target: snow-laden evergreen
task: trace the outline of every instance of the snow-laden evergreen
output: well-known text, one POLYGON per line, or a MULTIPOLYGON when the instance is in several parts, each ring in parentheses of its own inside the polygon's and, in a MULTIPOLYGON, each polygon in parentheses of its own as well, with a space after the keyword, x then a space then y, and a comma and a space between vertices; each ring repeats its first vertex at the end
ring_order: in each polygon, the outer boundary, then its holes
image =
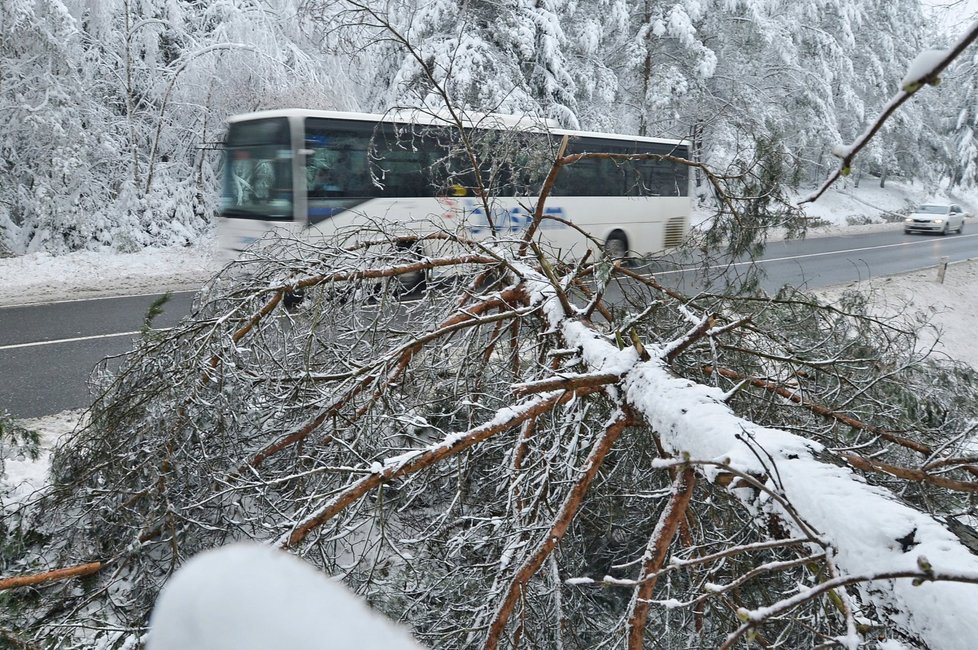
POLYGON ((110 247, 123 252, 151 245, 177 245, 196 241, 208 229, 216 201, 215 150, 227 114, 259 107, 264 102, 308 102, 336 96, 343 75, 302 36, 296 9, 291 0, 256 5, 225 2, 205 3, 113 0, 95 3, 78 0, 27 0, 0 5, 0 154, 0 243, 15 253, 43 250, 53 252, 110 247))

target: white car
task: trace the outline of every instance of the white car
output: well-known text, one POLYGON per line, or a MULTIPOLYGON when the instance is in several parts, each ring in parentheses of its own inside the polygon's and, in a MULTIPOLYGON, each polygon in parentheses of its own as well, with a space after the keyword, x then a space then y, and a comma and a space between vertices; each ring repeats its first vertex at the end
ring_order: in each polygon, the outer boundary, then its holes
POLYGON ((959 206, 951 204, 924 204, 915 209, 904 221, 904 232, 908 234, 919 232, 939 233, 946 235, 952 232, 959 233, 963 231, 965 214, 959 206))

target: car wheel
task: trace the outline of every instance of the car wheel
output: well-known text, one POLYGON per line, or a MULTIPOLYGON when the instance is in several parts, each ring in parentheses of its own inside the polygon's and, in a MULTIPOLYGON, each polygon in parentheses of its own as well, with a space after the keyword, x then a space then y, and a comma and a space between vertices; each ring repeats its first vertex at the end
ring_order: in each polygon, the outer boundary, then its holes
POLYGON ((956 232, 959 234, 963 233, 964 224, 964 220, 962 219, 956 232))
POLYGON ((950 232, 949 225, 948 223, 945 223, 944 227, 941 233, 943 236, 947 236, 950 232))
POLYGON ((627 237, 623 231, 619 230, 614 230, 608 237, 604 245, 604 250, 606 258, 613 260, 620 260, 625 261, 628 257, 628 244, 627 237))
POLYGON ((904 229, 904 233, 908 235, 912 234, 912 232, 910 229, 906 228, 904 229))

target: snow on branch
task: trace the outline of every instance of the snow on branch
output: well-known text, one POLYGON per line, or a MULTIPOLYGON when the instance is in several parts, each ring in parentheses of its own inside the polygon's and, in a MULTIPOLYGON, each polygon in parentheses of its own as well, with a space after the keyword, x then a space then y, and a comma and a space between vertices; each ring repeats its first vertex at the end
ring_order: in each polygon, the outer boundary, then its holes
POLYGON ((914 94, 926 85, 937 85, 940 81, 939 75, 969 46, 978 39, 978 22, 974 22, 953 46, 946 50, 925 50, 911 63, 901 83, 901 90, 891 98, 875 121, 859 136, 851 144, 834 146, 831 153, 842 160, 838 169, 813 193, 799 203, 802 204, 816 201, 839 177, 848 175, 856 155, 864 148, 896 110, 914 94))

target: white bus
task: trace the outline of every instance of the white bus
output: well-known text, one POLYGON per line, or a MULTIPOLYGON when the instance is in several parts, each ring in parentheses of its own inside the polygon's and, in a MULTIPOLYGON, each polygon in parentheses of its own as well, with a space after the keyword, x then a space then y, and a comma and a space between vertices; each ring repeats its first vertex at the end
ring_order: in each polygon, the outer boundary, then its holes
MULTIPOLYGON (((224 143, 224 182, 218 230, 221 247, 231 253, 242 251, 274 229, 302 239, 324 237, 384 222, 420 235, 440 230, 475 240, 490 236, 490 222, 498 238, 518 240, 529 224, 542 183, 563 142, 564 153, 661 154, 687 159, 689 149, 685 141, 573 131, 528 122, 528 118, 487 117, 461 131, 436 117, 416 114, 407 117, 296 109, 257 112, 231 117, 224 143), (473 160, 478 160, 481 183, 477 180, 473 160), (469 151, 459 144, 464 137, 469 151)), ((688 231, 690 207, 690 168, 674 161, 655 159, 633 160, 585 158, 563 168, 545 204, 545 216, 536 236, 564 258, 579 258, 590 247, 617 257, 657 252, 678 245, 688 231)))

